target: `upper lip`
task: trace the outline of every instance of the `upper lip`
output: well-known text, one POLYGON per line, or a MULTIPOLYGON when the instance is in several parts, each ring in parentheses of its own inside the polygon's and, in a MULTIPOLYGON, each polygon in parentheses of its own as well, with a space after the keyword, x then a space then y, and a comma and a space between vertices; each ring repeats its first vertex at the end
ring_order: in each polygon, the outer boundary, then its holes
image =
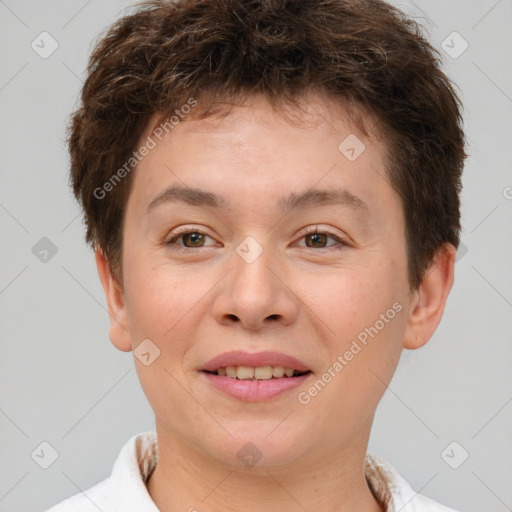
POLYGON ((220 354, 212 358, 204 365, 203 370, 212 372, 228 366, 247 366, 251 367, 274 366, 280 366, 297 370, 301 372, 305 372, 310 370, 306 364, 294 357, 282 353, 271 351, 264 351, 251 353, 245 351, 237 350, 220 354))

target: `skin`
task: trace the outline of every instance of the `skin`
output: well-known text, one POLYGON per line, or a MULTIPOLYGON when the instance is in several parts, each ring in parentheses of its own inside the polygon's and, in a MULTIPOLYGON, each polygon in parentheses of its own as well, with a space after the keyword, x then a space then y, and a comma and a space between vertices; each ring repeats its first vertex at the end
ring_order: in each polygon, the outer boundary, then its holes
POLYGON ((187 119, 174 128, 138 165, 126 209, 122 251, 123 283, 114 280, 102 251, 96 251, 96 261, 111 317, 110 340, 121 351, 131 351, 148 337, 162 352, 149 367, 134 358, 141 385, 154 411, 159 442, 159 463, 146 487, 160 511, 171 512, 195 509, 202 511, 381 511, 364 477, 364 461, 375 410, 397 366, 402 349, 419 349, 429 340, 441 320, 454 275, 455 248, 448 243, 440 249, 419 290, 411 291, 408 286, 404 214, 399 196, 388 183, 383 160, 386 149, 376 141, 364 136, 350 123, 345 109, 319 96, 308 98, 308 114, 297 114, 293 122, 274 110, 263 97, 255 97, 245 106, 235 108, 226 118, 187 119), (235 348, 249 351, 276 350, 304 361, 314 373, 302 387, 264 402, 248 403, 225 395, 208 384, 199 370, 212 357, 235 348), (403 308, 306 406, 298 402, 298 393, 309 388, 366 327, 372 326, 397 300, 403 308), (282 213, 277 207, 279 198, 293 192, 344 187, 368 205, 367 215, 343 205, 321 205, 282 213), (178 202, 163 203, 147 213, 146 208, 156 196, 172 184, 203 189, 223 196, 232 208, 225 211, 178 202), (355 134, 367 147, 352 163, 337 148, 349 134, 355 134), (264 251, 253 263, 246 263, 235 250, 250 234, 264 251), (247 442, 255 445, 263 457, 252 467, 243 465, 236 454, 247 442), (180 228, 199 228, 208 235, 204 238, 177 237, 172 245, 165 245, 180 228), (318 238, 303 232, 308 226, 330 235, 318 238), (341 246, 330 234, 348 242, 341 246))

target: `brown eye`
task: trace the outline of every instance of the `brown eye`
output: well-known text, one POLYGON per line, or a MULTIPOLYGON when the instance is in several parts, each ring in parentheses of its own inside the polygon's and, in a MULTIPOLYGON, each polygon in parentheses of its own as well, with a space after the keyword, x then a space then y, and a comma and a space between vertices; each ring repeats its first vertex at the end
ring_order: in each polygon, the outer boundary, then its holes
POLYGON ((350 244, 336 235, 327 231, 320 230, 319 227, 315 227, 314 230, 310 229, 302 235, 299 245, 303 247, 318 249, 323 249, 326 251, 343 249, 350 246, 350 244))
POLYGON ((186 248, 187 247, 202 247, 204 244, 205 235, 202 234, 197 232, 192 232, 181 235, 181 237, 186 248))
POLYGON ((195 230, 190 230, 188 231, 183 231, 174 235, 171 239, 166 242, 165 245, 172 248, 176 250, 186 250, 190 248, 204 248, 213 246, 207 243, 207 239, 214 240, 205 233, 195 230))
POLYGON ((316 248, 320 247, 321 248, 325 247, 326 245, 328 236, 326 234, 322 233, 314 233, 306 235, 305 236, 306 242, 306 246, 316 248))

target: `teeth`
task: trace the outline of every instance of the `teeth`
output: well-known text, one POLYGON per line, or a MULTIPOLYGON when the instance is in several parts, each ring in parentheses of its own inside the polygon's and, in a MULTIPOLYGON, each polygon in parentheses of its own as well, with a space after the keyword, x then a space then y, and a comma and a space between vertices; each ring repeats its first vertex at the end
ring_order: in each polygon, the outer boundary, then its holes
POLYGON ((253 379, 254 377, 254 368, 252 367, 242 366, 238 366, 236 375, 238 379, 246 380, 253 379))
POLYGON ((286 368, 279 366, 272 367, 272 366, 253 367, 243 366, 229 366, 224 368, 220 368, 215 372, 221 376, 225 376, 242 380, 269 380, 273 378, 291 377, 295 374, 295 370, 291 368, 286 368))
POLYGON ((254 369, 254 377, 259 380, 267 380, 271 379, 273 374, 271 366, 265 366, 263 367, 258 367, 254 369))
POLYGON ((233 366, 230 366, 226 367, 226 375, 231 378, 236 378, 237 374, 237 367, 233 366))
POLYGON ((272 371, 273 377, 280 378, 284 376, 284 367, 280 366, 275 366, 272 371))

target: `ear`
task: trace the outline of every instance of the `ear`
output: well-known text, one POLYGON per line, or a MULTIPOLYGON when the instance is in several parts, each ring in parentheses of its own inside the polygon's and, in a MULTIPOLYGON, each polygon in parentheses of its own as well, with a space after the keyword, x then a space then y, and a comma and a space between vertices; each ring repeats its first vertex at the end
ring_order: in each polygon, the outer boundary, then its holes
POLYGON ((420 286, 413 294, 407 327, 405 333, 403 347, 411 350, 423 347, 430 339, 441 321, 448 296, 454 282, 454 270, 456 255, 456 249, 452 244, 446 243, 439 249, 420 286))
POLYGON ((112 274, 107 260, 103 253, 100 249, 95 249, 95 256, 98 273, 105 293, 110 321, 109 337, 114 346, 122 351, 127 352, 132 350, 132 345, 131 336, 123 290, 112 274))

